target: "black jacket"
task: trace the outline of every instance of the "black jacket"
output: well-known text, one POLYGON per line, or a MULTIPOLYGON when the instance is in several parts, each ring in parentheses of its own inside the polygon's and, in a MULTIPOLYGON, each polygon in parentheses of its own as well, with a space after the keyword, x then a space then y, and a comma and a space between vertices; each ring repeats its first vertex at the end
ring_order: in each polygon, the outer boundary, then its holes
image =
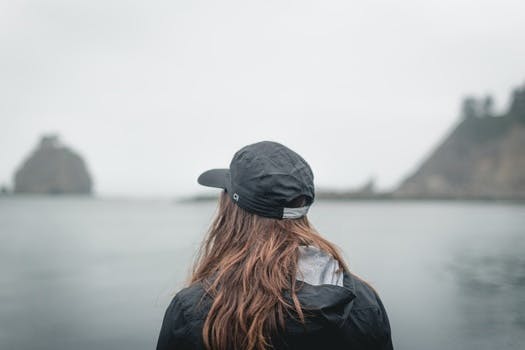
MULTIPOLYGON (((393 349, 389 322, 386 311, 377 293, 368 285, 352 274, 344 273, 342 286, 329 284, 313 285, 301 281, 297 284, 301 287, 297 294, 303 308, 311 310, 305 326, 290 318, 286 319, 286 332, 272 336, 271 342, 275 349, 299 349, 303 350, 314 349, 331 350, 335 349, 362 350, 388 350, 393 349)), ((198 307, 200 299, 205 293, 200 284, 196 284, 180 291, 173 299, 166 311, 158 340, 157 350, 196 350, 204 349, 202 338, 202 332, 204 321, 211 304, 211 299, 205 295, 204 302, 198 307)))

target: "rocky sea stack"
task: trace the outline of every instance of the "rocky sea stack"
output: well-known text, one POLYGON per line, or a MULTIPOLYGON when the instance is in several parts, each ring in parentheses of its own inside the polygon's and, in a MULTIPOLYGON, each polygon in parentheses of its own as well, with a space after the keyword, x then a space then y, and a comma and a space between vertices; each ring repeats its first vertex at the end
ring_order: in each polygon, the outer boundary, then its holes
POLYGON ((60 143, 58 136, 54 135, 47 135, 42 137, 38 147, 32 153, 23 163, 16 172, 14 179, 14 193, 43 194, 92 194, 92 180, 86 165, 82 157, 69 148, 60 143))
POLYGON ((414 173, 405 179, 394 193, 396 197, 430 198, 525 199, 525 86, 514 90, 509 110, 502 115, 495 115, 492 111, 492 98, 488 96, 482 99, 469 97, 463 101, 461 118, 451 132, 426 159, 414 173))

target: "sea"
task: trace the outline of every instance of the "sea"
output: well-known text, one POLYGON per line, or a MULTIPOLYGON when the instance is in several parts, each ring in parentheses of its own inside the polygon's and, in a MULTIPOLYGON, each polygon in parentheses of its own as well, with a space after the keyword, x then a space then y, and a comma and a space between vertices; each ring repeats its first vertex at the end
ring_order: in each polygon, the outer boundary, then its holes
MULTIPOLYGON (((216 210, 216 202, 179 202, 169 199, 144 199, 65 197, 0 197, 0 350, 94 350, 126 349, 133 350, 154 349, 166 307, 177 291, 184 287, 197 249, 216 210)), ((468 201, 362 201, 319 201, 310 208, 309 218, 320 233, 340 247, 352 271, 371 283, 379 293, 388 312, 395 348, 404 350, 471 349, 525 349, 525 204, 520 202, 468 201)))

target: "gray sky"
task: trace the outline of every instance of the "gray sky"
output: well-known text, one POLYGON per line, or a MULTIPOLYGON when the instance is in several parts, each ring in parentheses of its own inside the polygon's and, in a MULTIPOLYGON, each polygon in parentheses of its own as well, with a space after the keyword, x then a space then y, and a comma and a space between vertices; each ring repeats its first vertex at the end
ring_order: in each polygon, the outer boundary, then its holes
POLYGON ((84 156, 95 179, 95 189, 101 195, 161 195, 188 194, 200 190, 195 180, 200 172, 212 167, 227 167, 234 152, 245 144, 265 139, 280 141, 303 155, 313 168, 318 186, 342 188, 359 186, 374 175, 380 188, 390 188, 413 170, 457 120, 460 99, 466 94, 494 94, 499 109, 507 107, 509 91, 525 80, 525 3, 521 0, 357 1, 282 1, 222 1, 26 0, 0 1, 0 183, 12 184, 12 174, 25 156, 34 148, 42 132, 58 132, 65 142, 84 156))

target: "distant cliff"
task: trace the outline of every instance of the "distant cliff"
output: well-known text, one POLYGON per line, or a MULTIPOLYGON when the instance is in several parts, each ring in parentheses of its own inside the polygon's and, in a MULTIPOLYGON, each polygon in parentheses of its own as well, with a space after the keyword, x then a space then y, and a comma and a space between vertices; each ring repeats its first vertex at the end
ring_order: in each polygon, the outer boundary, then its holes
POLYGON ((525 85, 513 92, 510 108, 504 115, 494 116, 492 112, 492 101, 490 97, 480 100, 468 98, 463 101, 461 119, 452 131, 421 165, 414 173, 405 179, 394 193, 395 197, 448 198, 525 198, 525 85))
POLYGON ((14 178, 14 193, 53 194, 90 194, 92 191, 92 180, 85 163, 83 159, 71 149, 62 145, 59 141, 57 136, 53 135, 49 135, 42 138, 38 147, 23 163, 16 172, 14 178))

